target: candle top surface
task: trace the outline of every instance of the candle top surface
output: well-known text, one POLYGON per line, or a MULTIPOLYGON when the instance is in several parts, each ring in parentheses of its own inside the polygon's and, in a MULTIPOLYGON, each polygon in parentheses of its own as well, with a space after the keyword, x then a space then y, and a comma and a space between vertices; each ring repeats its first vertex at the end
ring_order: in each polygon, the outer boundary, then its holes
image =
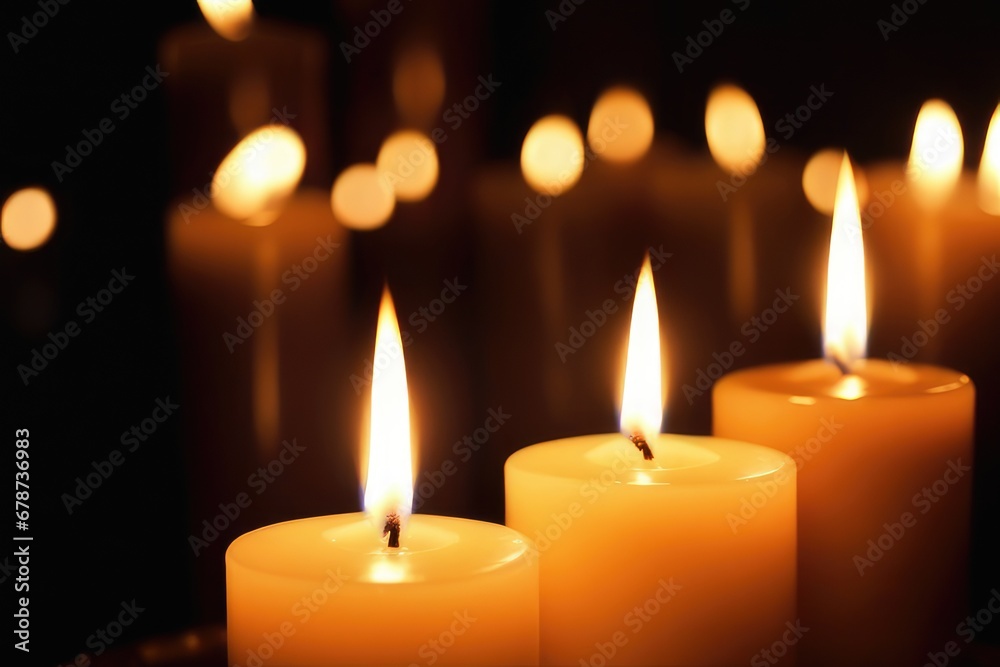
POLYGON ((782 452, 759 445, 714 437, 662 434, 649 442, 654 454, 653 461, 647 461, 627 437, 618 433, 572 437, 533 445, 517 451, 507 459, 506 469, 571 479, 587 480, 612 474, 614 483, 638 487, 673 486, 722 483, 751 480, 779 473, 792 473, 795 469, 795 462, 782 452))
POLYGON ((972 387, 971 379, 963 373, 939 366, 920 364, 901 364, 875 359, 862 359, 853 366, 851 374, 845 375, 831 362, 820 360, 793 362, 744 369, 733 372, 721 379, 719 383, 738 384, 760 392, 790 395, 789 400, 794 403, 813 404, 816 398, 830 398, 846 400, 893 398, 938 394, 972 387))
POLYGON ((413 584, 454 580, 480 575, 508 567, 524 567, 530 546, 520 533, 501 525, 458 518, 424 515, 412 515, 400 536, 401 549, 389 549, 379 537, 379 531, 362 512, 300 519, 266 526, 242 535, 231 544, 226 553, 227 566, 241 566, 265 575, 305 580, 323 579, 328 569, 339 570, 352 582, 379 584, 413 584))

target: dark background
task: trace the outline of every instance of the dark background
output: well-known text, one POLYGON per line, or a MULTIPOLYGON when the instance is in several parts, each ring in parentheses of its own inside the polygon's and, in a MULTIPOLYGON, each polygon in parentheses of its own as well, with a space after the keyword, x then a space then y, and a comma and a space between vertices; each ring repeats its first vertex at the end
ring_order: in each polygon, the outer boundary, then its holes
MULTIPOLYGON (((0 196, 34 183, 50 189, 59 210, 58 229, 44 248, 27 254, 0 247, 4 366, 3 434, 25 427, 31 431, 32 581, 32 664, 67 662, 86 648, 86 638, 114 617, 121 602, 135 599, 146 609, 121 644, 223 620, 223 582, 202 578, 220 572, 225 545, 240 533, 234 527, 199 558, 215 560, 214 571, 200 577, 186 538, 201 519, 190 506, 189 471, 212 452, 186 449, 184 419, 170 419, 71 517, 59 497, 118 443, 120 433, 149 415, 155 398, 169 396, 184 405, 177 319, 166 268, 164 217, 170 201, 192 185, 178 182, 169 159, 182 132, 170 126, 166 93, 159 88, 60 184, 49 165, 108 113, 109 102, 140 80, 146 65, 156 64, 158 43, 172 27, 201 20, 195 3, 75 2, 65 5, 16 55, 4 38, 2 53, 0 196), (140 276, 26 387, 14 369, 75 313, 76 304, 106 285, 111 270, 124 266, 140 276)), ((714 83, 735 80, 755 97, 767 126, 803 102, 810 86, 825 83, 837 99, 788 142, 798 152, 845 144, 859 163, 906 156, 916 110, 930 96, 950 101, 966 132, 966 167, 974 170, 1000 87, 1000 5, 982 2, 927 2, 886 42, 875 23, 891 14, 891 3, 803 3, 794 7, 753 0, 745 12, 728 3, 616 3, 588 0, 553 31, 544 13, 558 2, 451 3, 415 0, 349 65, 337 47, 378 2, 257 2, 261 17, 310 25, 328 39, 328 146, 318 147, 331 171, 309 177, 324 188, 345 165, 373 158, 382 137, 393 128, 389 83, 395 50, 409 35, 421 34, 440 44, 448 74, 446 105, 474 88, 477 74, 493 73, 502 90, 441 148, 442 186, 416 214, 401 213, 381 231, 352 235, 348 263, 353 368, 373 340, 376 304, 383 277, 396 287, 400 314, 417 308, 433 295, 407 286, 414 276, 433 272, 425 286, 454 275, 476 275, 479 243, 468 197, 472 172, 493 160, 515 165, 525 131, 537 117, 558 110, 584 123, 597 93, 613 82, 631 82, 650 96, 658 131, 696 150, 704 150, 703 104, 714 83), (739 16, 694 63, 678 74, 670 55, 728 6, 739 16), (405 222, 443 211, 426 242, 443 262, 429 267, 405 222)), ((474 382, 482 346, 474 337, 487 305, 470 296, 407 354, 412 373, 432 386, 423 399, 426 433, 452 442, 482 423, 486 409, 504 401, 474 382), (465 368, 461 383, 450 381, 449 368, 465 368)), ((978 439, 974 552, 972 608, 978 608, 998 581, 994 527, 997 508, 995 443, 998 388, 991 379, 974 377, 980 388, 980 414, 994 429, 978 439)), ((422 511, 502 521, 502 468, 477 464, 463 471, 452 492, 434 497, 422 511)), ((613 402, 604 412, 582 415, 579 428, 562 424, 497 437, 495 461, 537 439, 617 428, 613 402)), ((306 489, 317 512, 338 513, 359 509, 354 490, 306 489)), ((39 11, 35 2, 7 2, 0 18, 1 31, 19 30, 22 16, 39 11)), ((286 517, 264 495, 243 526, 250 527, 286 517)), ((673 430, 707 433, 710 425, 707 400, 673 430)), ((361 416, 365 403, 348 389, 341 413, 361 416)), ((811 355, 777 348, 766 359, 741 359, 741 365, 811 355)), ((354 447, 354 424, 341 441, 322 446, 354 447)), ((982 637, 996 644, 1000 629, 996 623, 982 637)), ((12 445, 4 457, 5 477, 11 471, 12 445)), ((509 313, 508 326, 517 328, 517 313, 509 313)))

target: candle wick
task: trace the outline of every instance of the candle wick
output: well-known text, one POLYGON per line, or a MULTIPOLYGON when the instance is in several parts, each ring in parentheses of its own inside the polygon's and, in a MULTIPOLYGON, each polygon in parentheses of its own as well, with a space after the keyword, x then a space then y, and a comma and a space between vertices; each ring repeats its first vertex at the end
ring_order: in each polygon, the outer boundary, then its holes
POLYGON ((388 534, 388 547, 393 548, 400 548, 399 536, 401 524, 399 515, 395 512, 391 512, 386 517, 386 522, 383 529, 383 537, 388 534))
POLYGON ((632 442, 643 455, 644 460, 650 461, 654 458, 651 450, 645 438, 641 434, 635 433, 629 436, 630 441, 632 442))
POLYGON ((832 362, 836 365, 843 375, 850 375, 851 372, 847 364, 835 355, 831 357, 832 362))

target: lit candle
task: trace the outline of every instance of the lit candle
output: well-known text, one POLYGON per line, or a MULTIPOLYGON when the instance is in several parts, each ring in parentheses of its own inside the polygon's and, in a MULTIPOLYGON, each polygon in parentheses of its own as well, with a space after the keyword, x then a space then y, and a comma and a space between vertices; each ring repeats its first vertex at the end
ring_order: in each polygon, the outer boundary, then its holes
POLYGON ((576 437, 531 446, 512 454, 505 466, 507 524, 528 536, 540 558, 541 663, 545 664, 621 664, 698 665, 745 664, 759 651, 779 640, 795 617, 795 467, 790 457, 770 448, 718 438, 659 435, 663 407, 657 309, 648 257, 639 277, 631 321, 621 415, 622 433, 576 437), (748 507, 754 518, 737 527, 733 520, 748 507))
POLYGON ((720 379, 713 392, 714 431, 717 436, 746 439, 782 449, 794 457, 799 468, 799 613, 807 631, 798 657, 810 666, 922 664, 928 651, 940 649, 963 616, 971 481, 974 389, 968 377, 952 370, 926 365, 897 365, 884 361, 864 360, 867 330, 864 255, 858 204, 850 162, 843 156, 831 236, 824 335, 827 360, 792 363, 738 371, 720 379))
POLYGON ((229 660, 235 664, 251 664, 255 657, 265 663, 295 666, 435 664, 440 665, 535 665, 538 660, 538 565, 521 535, 504 526, 448 517, 409 515, 413 495, 408 402, 402 344, 392 300, 386 290, 380 309, 374 358, 388 361, 373 379, 367 480, 364 498, 365 512, 303 519, 265 527, 237 538, 226 553, 229 660))

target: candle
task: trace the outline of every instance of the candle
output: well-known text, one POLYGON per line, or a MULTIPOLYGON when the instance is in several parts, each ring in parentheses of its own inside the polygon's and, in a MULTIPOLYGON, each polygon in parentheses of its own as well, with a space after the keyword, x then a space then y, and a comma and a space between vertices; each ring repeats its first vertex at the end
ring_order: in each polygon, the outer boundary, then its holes
MULTIPOLYGON (((638 280, 630 330, 621 416, 622 435, 590 435, 534 445, 512 454, 505 466, 507 524, 528 536, 540 558, 541 663, 583 665, 624 664, 695 665, 744 664, 781 638, 795 620, 795 466, 788 456, 766 447, 717 438, 659 435, 662 407, 658 323, 651 268, 648 256, 638 280), (742 511, 753 512, 746 525, 732 525, 742 511)), ((795 649, 785 643, 784 653, 795 649)))
POLYGON ((374 359, 386 359, 373 379, 368 468, 364 502, 365 512, 305 519, 268 526, 239 537, 226 553, 229 659, 233 664, 248 665, 258 661, 299 667, 341 665, 530 665, 538 662, 538 565, 521 535, 507 527, 468 520, 433 516, 408 516, 413 496, 409 433, 409 412, 402 344, 391 298, 386 290, 380 309, 374 359))
POLYGON ((808 665, 846 665, 922 664, 928 651, 940 649, 961 620, 964 603, 970 501, 974 389, 966 375, 939 367, 863 360, 867 330, 863 247, 856 192, 849 161, 843 156, 830 247, 825 324, 825 349, 833 363, 818 360, 737 371, 720 379, 713 392, 714 433, 721 437, 739 438, 781 448, 794 457, 799 468, 799 610, 803 624, 809 628, 798 655, 808 665))
MULTIPOLYGON (((292 129, 273 124, 251 133, 232 150, 215 171, 211 200, 180 200, 168 215, 166 230, 169 270, 178 313, 183 389, 180 400, 187 442, 198 465, 193 470, 191 518, 194 534, 203 539, 202 522, 218 514, 220 505, 248 490, 248 476, 276 459, 285 440, 311 452, 316 444, 330 440, 332 426, 346 415, 327 421, 331 405, 346 404, 353 391, 336 380, 350 374, 346 361, 338 361, 333 351, 346 347, 347 240, 344 228, 334 220, 327 191, 295 189, 305 161, 304 145, 292 129), (199 453, 211 450, 216 456, 205 458, 199 453)), ((295 463, 268 490, 267 508, 283 518, 318 514, 317 496, 302 489, 343 488, 353 478, 349 456, 341 465, 331 465, 335 472, 320 474, 324 466, 295 463)), ((222 613, 221 602, 209 591, 222 584, 224 573, 220 558, 198 558, 197 566, 206 613, 222 613)), ((263 505, 257 503, 234 519, 233 532, 263 523, 263 505)), ((355 494, 346 492, 327 501, 346 502, 355 494)))
MULTIPOLYGON (((293 126, 310 147, 327 146, 326 81, 327 45, 319 30, 257 17, 251 0, 202 0, 198 3, 205 20, 175 27, 159 43, 158 58, 165 75, 171 129, 175 134, 172 174, 182 193, 204 192, 220 155, 239 138, 267 122, 293 126), (191 144, 200 147, 197 151, 186 150, 191 144)), ((305 178, 306 183, 317 186, 329 178, 327 154, 321 150, 311 157, 305 178)))

